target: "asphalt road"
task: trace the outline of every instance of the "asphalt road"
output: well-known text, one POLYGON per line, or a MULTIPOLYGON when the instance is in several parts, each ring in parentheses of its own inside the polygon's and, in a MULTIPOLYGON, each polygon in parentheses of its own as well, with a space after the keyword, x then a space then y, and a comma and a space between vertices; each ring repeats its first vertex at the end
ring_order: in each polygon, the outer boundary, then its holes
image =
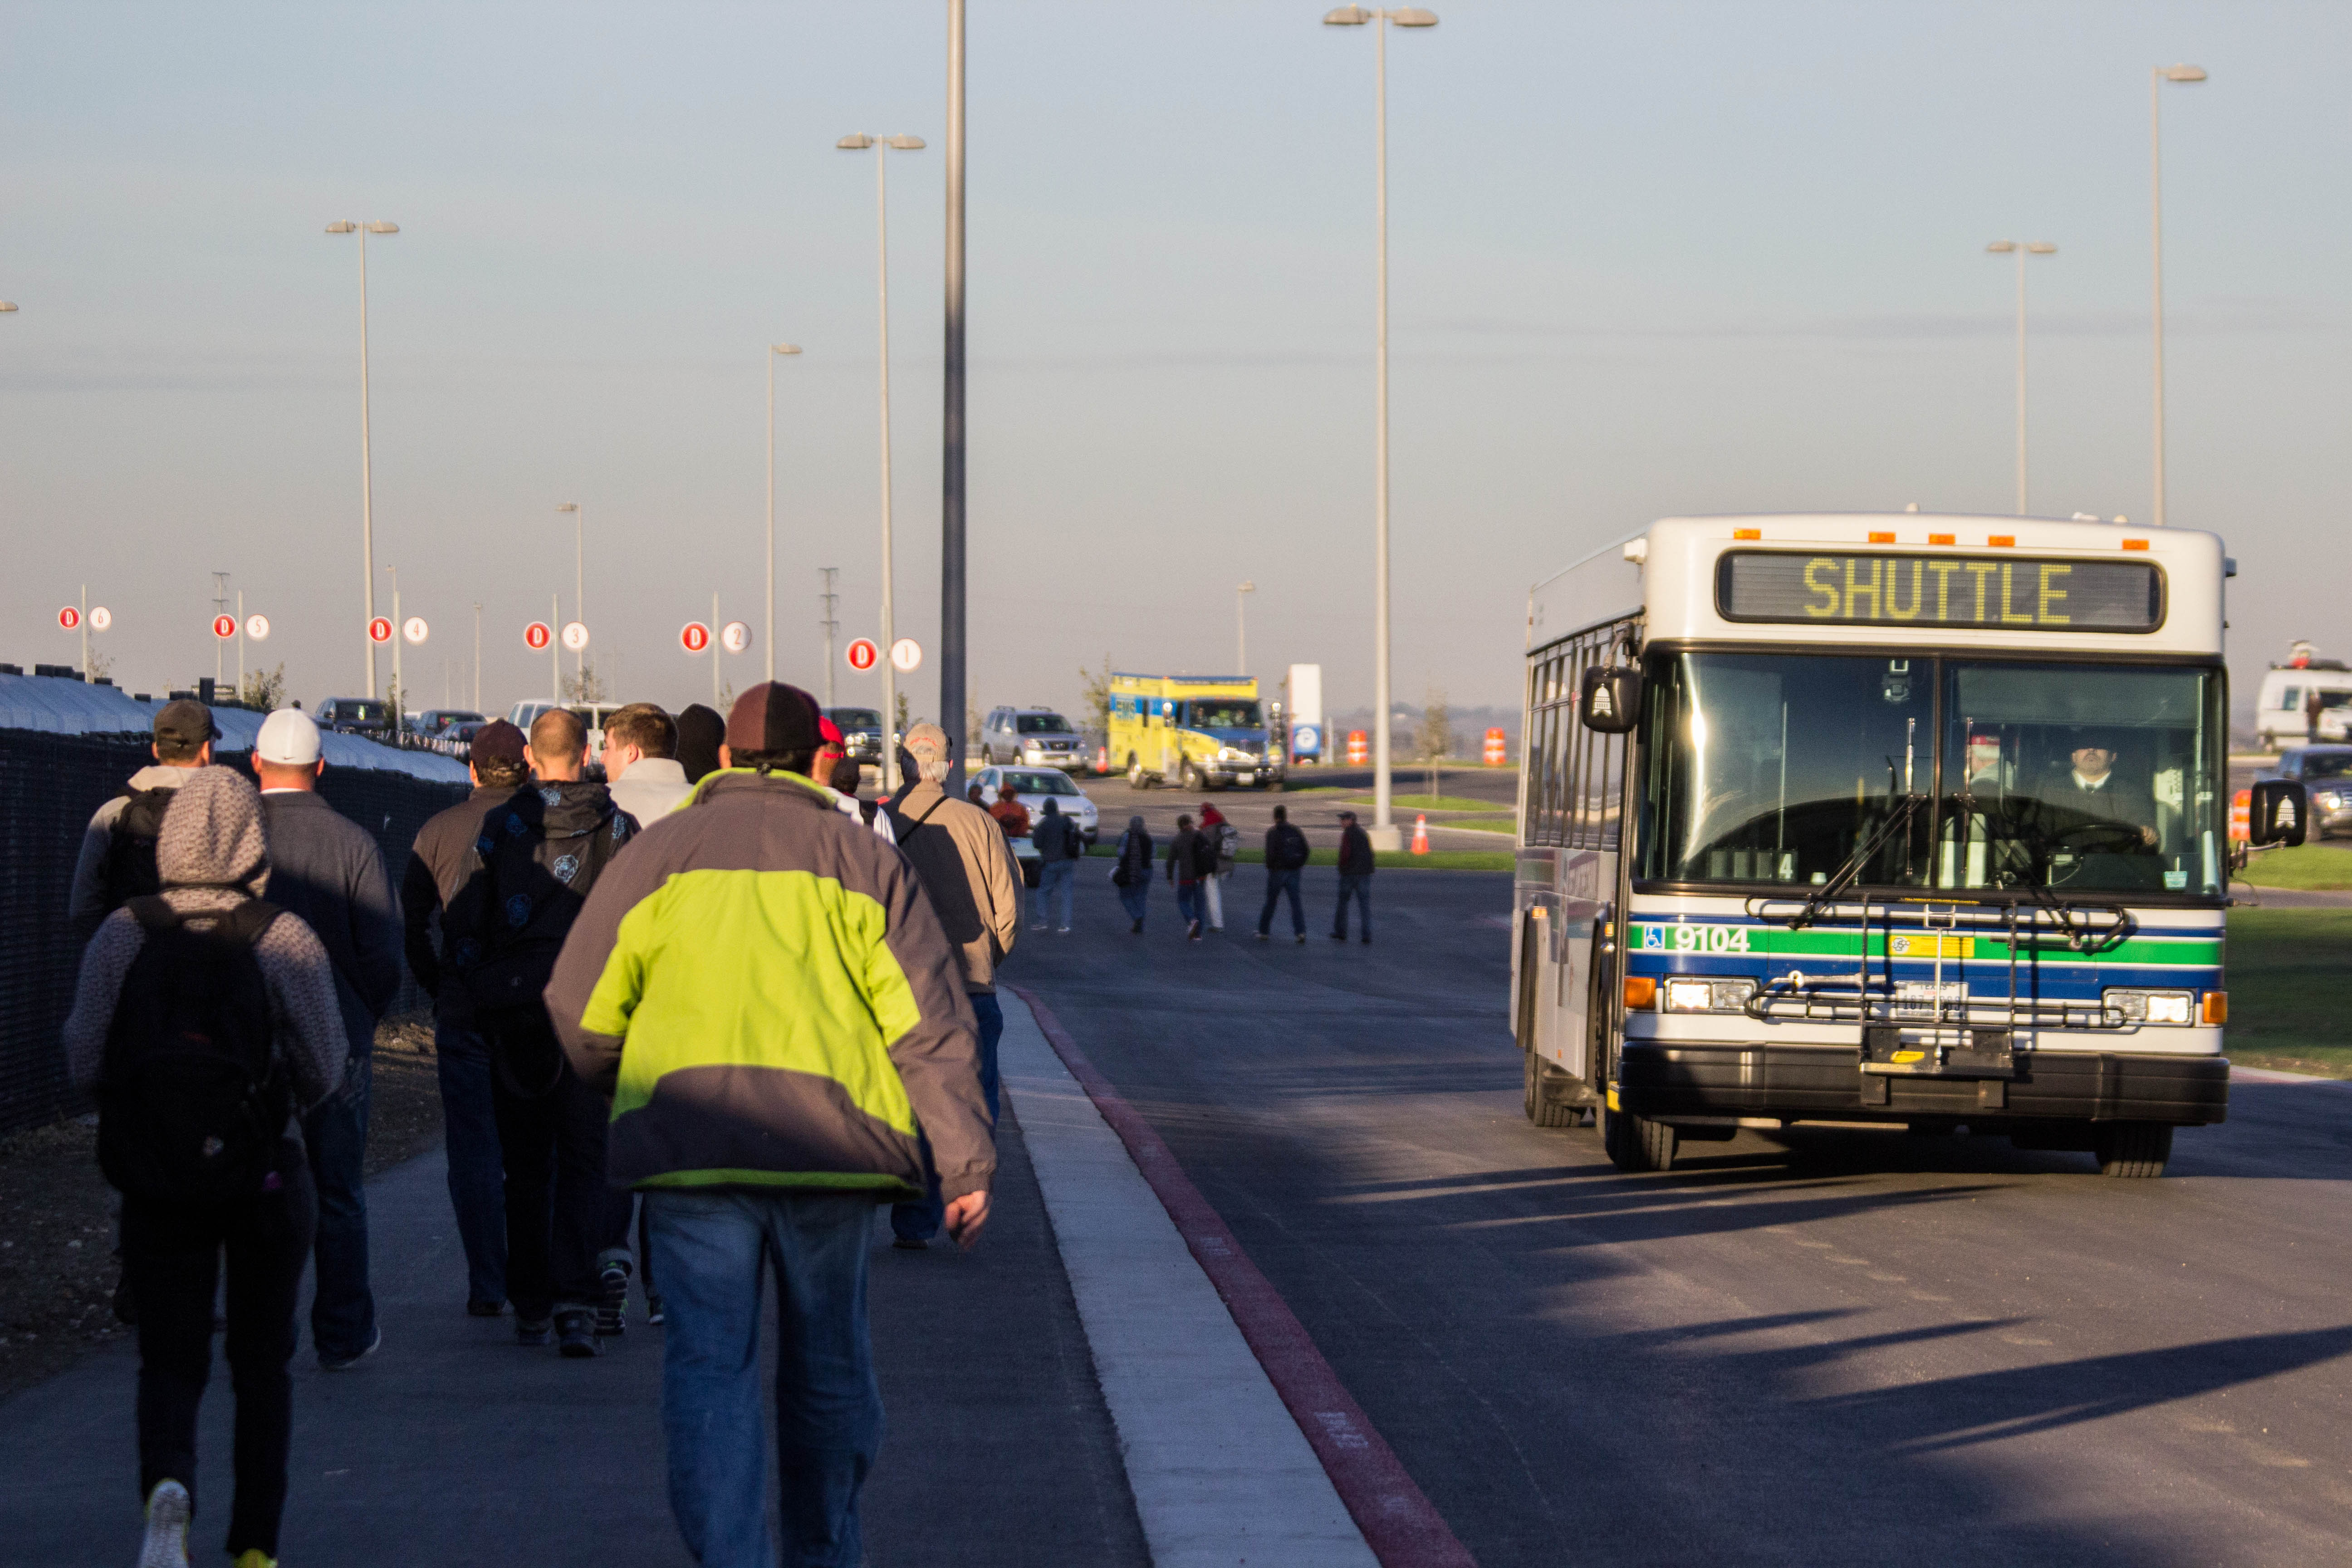
POLYGON ((2294 1563, 2352 1561, 2352 1087, 2240 1084, 2230 1124, 2180 1134, 2171 1175, 2156 1183, 2104 1180, 2085 1155, 2018 1152, 2003 1140, 1850 1133, 1704 1146, 1670 1175, 1617 1174, 1590 1131, 1538 1131, 1520 1115, 1518 1057, 1507 1033, 1507 877, 1436 871, 1380 874, 1375 945, 1329 942, 1332 874, 1310 869, 1310 943, 1250 942, 1260 874, 1245 867, 1229 885, 1227 934, 1188 945, 1161 887, 1146 936, 1129 936, 1100 875, 1082 879, 1077 934, 1027 937, 1008 973, 1042 994, 1099 1067, 1153 1123, 1290 1305, 1415 1479, 1483 1565, 1560 1563, 2294 1563))

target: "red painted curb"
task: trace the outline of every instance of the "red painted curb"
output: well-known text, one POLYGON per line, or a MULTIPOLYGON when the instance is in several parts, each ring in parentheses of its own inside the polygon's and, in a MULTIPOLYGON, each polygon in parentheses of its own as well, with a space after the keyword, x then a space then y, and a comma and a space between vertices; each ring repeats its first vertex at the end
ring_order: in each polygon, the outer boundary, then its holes
POLYGON ((1474 1568, 1475 1561, 1381 1438, 1276 1289, 1250 1259, 1216 1211, 1202 1195, 1158 1134, 1094 1066, 1042 1000, 1025 987, 1006 985, 1031 1008, 1045 1037, 1119 1137, 1226 1305, 1249 1346, 1322 1464, 1343 1502, 1384 1568, 1474 1568))

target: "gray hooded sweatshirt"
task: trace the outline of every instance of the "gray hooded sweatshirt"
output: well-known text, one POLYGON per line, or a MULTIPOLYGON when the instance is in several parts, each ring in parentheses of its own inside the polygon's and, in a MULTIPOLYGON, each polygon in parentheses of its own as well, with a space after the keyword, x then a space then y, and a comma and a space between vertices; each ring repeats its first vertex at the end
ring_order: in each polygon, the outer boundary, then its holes
MULTIPOLYGON (((164 900, 183 914, 231 909, 246 898, 264 895, 269 874, 259 796, 253 784, 227 767, 211 766, 190 772, 164 815, 156 851, 164 900)), ((297 1118, 341 1087, 346 1047, 332 970, 324 946, 299 917, 283 912, 269 926, 253 948, 272 1005, 275 1048, 288 1068, 297 1118)), ((145 941, 145 932, 127 908, 114 911, 101 924, 84 952, 73 1008, 63 1031, 72 1080, 86 1089, 96 1083, 121 985, 145 941)))

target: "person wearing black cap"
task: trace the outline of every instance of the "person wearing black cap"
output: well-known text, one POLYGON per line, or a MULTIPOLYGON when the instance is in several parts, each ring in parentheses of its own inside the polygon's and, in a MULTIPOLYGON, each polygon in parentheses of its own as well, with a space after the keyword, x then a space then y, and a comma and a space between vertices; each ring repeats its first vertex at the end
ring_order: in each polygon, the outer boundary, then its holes
POLYGON ((507 1298, 507 1258, 501 1151, 495 1115, 488 1046, 478 1028, 467 987, 445 979, 445 963, 465 961, 445 924, 437 947, 433 931, 483 869, 475 847, 484 816, 513 795, 528 775, 525 737, 513 723, 497 719, 476 733, 467 765, 474 787, 467 798, 428 819, 415 838, 401 890, 408 964, 419 984, 434 998, 436 1073, 444 1118, 447 1187, 467 1268, 467 1311, 481 1317, 499 1316, 507 1298))
POLYGON ((873 1205, 925 1194, 927 1139, 950 1234, 968 1247, 985 1222, 996 1157, 979 1078, 976 1023, 948 934, 908 858, 843 812, 809 773, 821 742, 814 700, 794 687, 763 682, 739 698, 729 718, 721 767, 609 864, 572 926, 544 995, 572 1070, 611 1096, 610 1178, 644 1193, 667 1314, 663 1398, 671 1505, 689 1554, 702 1563, 775 1563, 779 1550, 764 1508, 767 1477, 780 1472, 785 1563, 861 1563, 858 1493, 878 1450, 883 1418, 864 1306, 873 1205), (763 1278, 776 1279, 778 1464, 767 1459, 760 1384, 763 1278))
POLYGON ((151 750, 156 763, 135 773, 121 793, 100 805, 87 826, 74 871, 68 913, 77 931, 85 931, 132 897, 154 894, 160 887, 154 853, 163 816, 174 791, 213 759, 212 742, 222 735, 207 705, 181 698, 166 703, 153 720, 151 750))
POLYGON ((676 756, 689 784, 698 784, 702 778, 721 767, 719 753, 725 738, 725 721, 712 709, 700 703, 689 704, 676 716, 677 743, 676 756))

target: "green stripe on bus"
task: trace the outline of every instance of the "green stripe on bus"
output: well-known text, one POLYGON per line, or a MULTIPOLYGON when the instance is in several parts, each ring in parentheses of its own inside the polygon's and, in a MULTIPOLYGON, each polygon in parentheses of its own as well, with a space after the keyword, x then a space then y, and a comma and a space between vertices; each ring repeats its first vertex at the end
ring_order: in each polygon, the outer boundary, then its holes
MULTIPOLYGON (((1634 952, 1643 954, 1676 954, 1700 956, 1827 957, 1856 958, 1862 953, 1864 933, 1853 931, 1791 930, 1770 926, 1712 923, 1637 922, 1634 927, 1634 952), (1694 945, 1680 946, 1673 933, 1679 929, 1694 931, 1694 945), (1648 938, 1653 931, 1660 933, 1654 945, 1648 938)), ((2054 935, 2027 945, 2021 956, 2039 956, 2042 963, 2192 967, 2219 967, 2224 944, 2216 936, 2143 934, 2097 953, 2078 953, 2054 935)), ((2008 944, 1995 937, 1977 935, 1968 962, 2007 962, 2011 955, 2008 944)), ((1882 931, 1867 934, 1869 955, 1885 957, 1887 938, 1882 931)), ((1932 953, 1907 955, 1906 961, 1933 962, 1932 953)))

